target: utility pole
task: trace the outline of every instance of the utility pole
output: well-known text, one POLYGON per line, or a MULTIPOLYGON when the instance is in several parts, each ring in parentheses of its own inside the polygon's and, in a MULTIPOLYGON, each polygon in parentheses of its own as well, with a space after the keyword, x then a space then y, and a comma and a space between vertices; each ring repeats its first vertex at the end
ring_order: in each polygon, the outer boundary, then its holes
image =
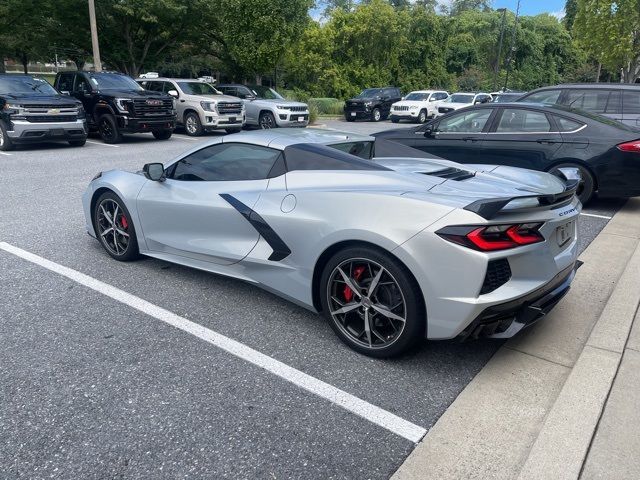
POLYGON ((493 86, 493 90, 495 91, 497 87, 497 79, 499 72, 501 61, 501 54, 503 42, 506 17, 506 13, 507 9, 505 8, 500 8, 495 11, 502 12, 502 16, 499 41, 497 57, 494 73, 493 86))
POLYGON ((102 71, 102 67, 101 63, 97 30, 95 10, 95 5, 94 0, 88 0, 89 8, 90 23, 92 43, 93 53, 93 60, 95 71, 99 72, 102 71))
POLYGON ((515 50, 515 44, 517 28, 519 16, 520 0, 518 0, 517 5, 514 28, 512 37, 511 42, 509 55, 507 63, 507 69, 505 81, 503 91, 506 91, 507 89, 508 82, 511 69, 512 60, 515 50))

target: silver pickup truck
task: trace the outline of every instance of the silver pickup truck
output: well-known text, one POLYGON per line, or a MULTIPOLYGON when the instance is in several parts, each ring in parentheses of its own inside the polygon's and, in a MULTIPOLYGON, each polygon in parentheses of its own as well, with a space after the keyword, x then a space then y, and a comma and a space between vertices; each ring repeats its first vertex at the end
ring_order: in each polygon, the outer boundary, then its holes
POLYGON ((237 98, 224 95, 213 87, 210 83, 197 79, 161 78, 162 77, 149 78, 145 76, 135 80, 146 90, 162 92, 174 96, 177 113, 177 123, 183 125, 187 135, 194 136, 202 135, 206 131, 222 129, 229 133, 239 132, 245 124, 245 108, 242 102, 237 98))

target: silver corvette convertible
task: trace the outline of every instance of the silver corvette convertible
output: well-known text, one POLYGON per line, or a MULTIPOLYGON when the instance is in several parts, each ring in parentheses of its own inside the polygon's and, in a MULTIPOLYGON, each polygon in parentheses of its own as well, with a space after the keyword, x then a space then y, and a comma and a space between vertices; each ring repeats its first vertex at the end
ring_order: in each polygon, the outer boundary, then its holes
POLYGON ((547 313, 567 291, 577 269, 577 221, 581 206, 574 194, 578 180, 504 166, 462 165, 440 159, 407 157, 415 150, 368 137, 330 131, 282 129, 229 135, 201 144, 165 165, 150 162, 138 173, 114 170, 97 174, 82 197, 88 233, 99 240, 109 255, 118 260, 132 260, 141 254, 250 282, 314 311, 323 313, 340 339, 357 351, 380 358, 400 354, 421 340, 478 337, 509 337, 547 313))

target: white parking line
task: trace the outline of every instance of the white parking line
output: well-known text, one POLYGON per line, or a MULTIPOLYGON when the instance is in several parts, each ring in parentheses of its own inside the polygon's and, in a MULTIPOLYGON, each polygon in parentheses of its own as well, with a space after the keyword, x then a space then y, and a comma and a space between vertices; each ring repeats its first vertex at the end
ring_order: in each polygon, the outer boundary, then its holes
POLYGON ((177 139, 193 141, 202 141, 207 139, 205 138, 195 138, 183 135, 178 135, 174 134, 173 137, 177 138, 177 139))
POLYGON ((88 143, 94 144, 96 145, 110 147, 119 148, 119 145, 115 145, 98 142, 87 140, 85 141, 88 143))
POLYGON ((4 152, 0 152, 0 155, 11 156, 11 154, 4 152))
POLYGON ((216 346, 239 358, 268 371, 277 376, 298 386, 412 442, 417 443, 426 433, 425 429, 398 416, 268 356, 241 343, 173 313, 138 297, 82 273, 49 260, 4 242, 0 242, 0 249, 65 277, 170 325, 216 346))
POLYGON ((605 219, 609 220, 613 218, 612 217, 603 215, 593 214, 581 212, 580 215, 597 218, 605 219))

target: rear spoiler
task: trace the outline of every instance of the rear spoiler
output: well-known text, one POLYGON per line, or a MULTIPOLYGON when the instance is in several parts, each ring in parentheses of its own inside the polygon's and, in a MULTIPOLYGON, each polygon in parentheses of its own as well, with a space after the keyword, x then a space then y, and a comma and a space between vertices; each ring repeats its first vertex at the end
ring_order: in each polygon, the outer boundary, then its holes
POLYGON ((549 209, 555 209, 560 208, 571 203, 579 186, 580 178, 567 180, 564 192, 553 194, 531 195, 478 200, 464 207, 464 209, 473 212, 486 219, 492 219, 508 205, 512 201, 526 199, 537 199, 538 205, 529 207, 509 209, 508 212, 516 212, 526 210, 534 210, 542 208, 549 209))

